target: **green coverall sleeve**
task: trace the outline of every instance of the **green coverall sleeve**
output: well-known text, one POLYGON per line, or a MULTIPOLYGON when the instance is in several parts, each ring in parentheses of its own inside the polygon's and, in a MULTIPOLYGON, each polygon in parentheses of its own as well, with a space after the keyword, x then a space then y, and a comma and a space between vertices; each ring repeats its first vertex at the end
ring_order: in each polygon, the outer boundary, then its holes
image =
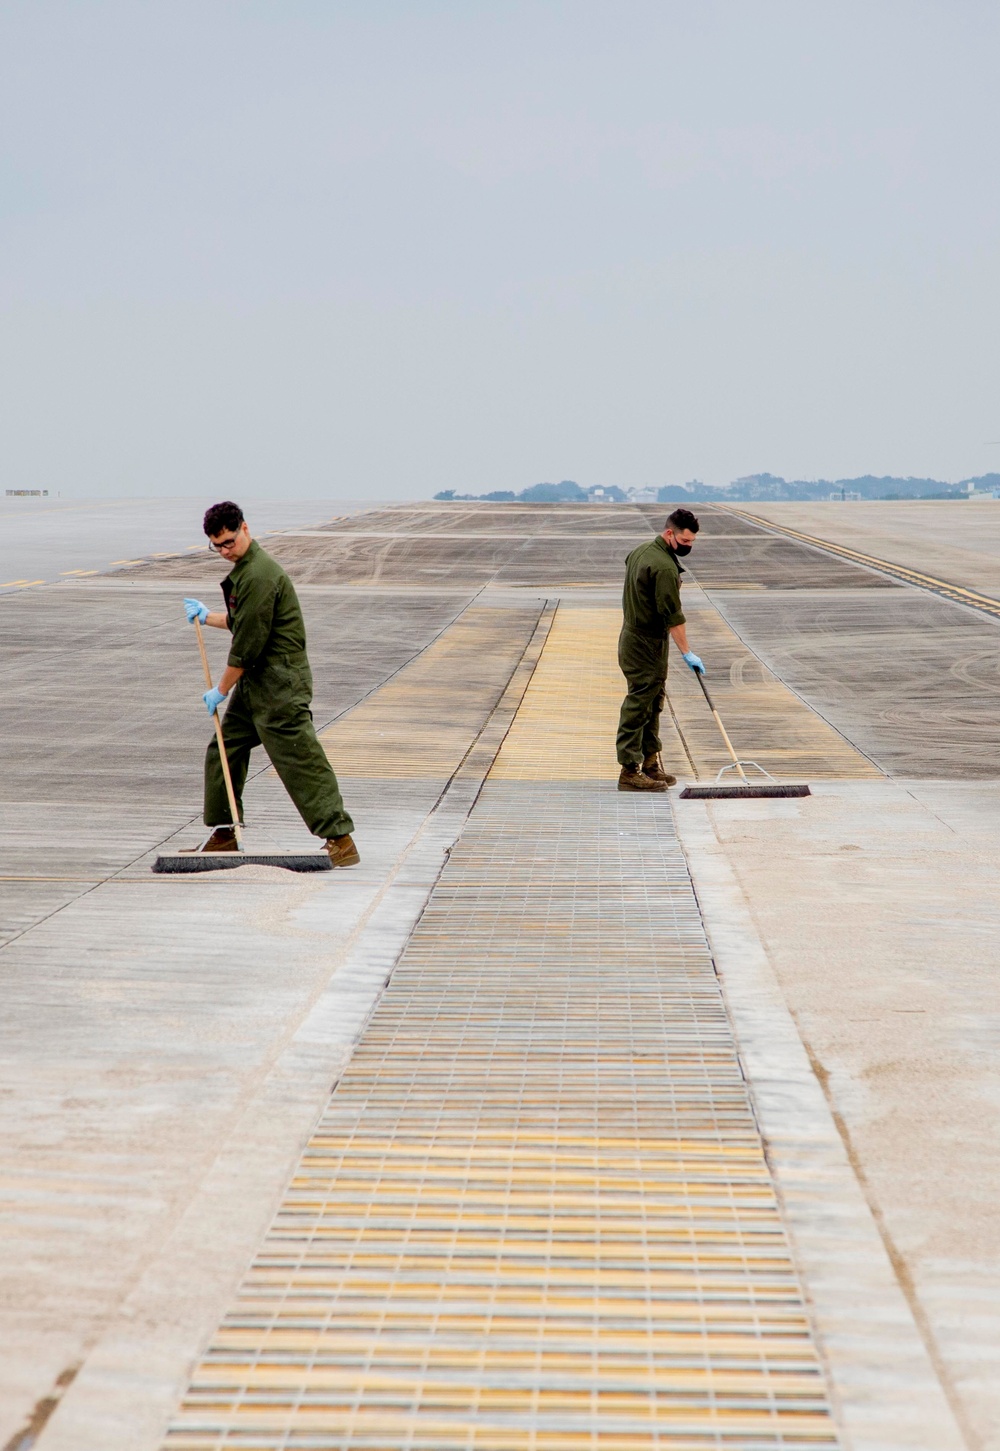
POLYGON ((686 618, 681 609, 679 583, 671 570, 660 569, 656 571, 655 588, 656 605, 665 630, 686 623, 686 618))
POLYGON ((228 660, 230 666, 251 671, 264 653, 271 634, 277 596, 277 587, 274 581, 249 579, 239 585, 236 609, 229 619, 233 638, 228 660))

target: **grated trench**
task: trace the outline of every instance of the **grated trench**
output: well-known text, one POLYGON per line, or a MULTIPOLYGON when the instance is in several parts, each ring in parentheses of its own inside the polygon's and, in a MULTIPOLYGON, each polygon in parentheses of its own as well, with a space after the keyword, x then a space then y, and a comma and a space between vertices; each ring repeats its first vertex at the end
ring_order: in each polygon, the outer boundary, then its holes
POLYGON ((415 1451, 694 1448, 836 1447, 823 1376, 710 952, 668 803, 618 794, 611 783, 492 781, 485 788, 307 1149, 262 1248, 196 1373, 165 1441, 170 1451, 411 1448, 415 1451))

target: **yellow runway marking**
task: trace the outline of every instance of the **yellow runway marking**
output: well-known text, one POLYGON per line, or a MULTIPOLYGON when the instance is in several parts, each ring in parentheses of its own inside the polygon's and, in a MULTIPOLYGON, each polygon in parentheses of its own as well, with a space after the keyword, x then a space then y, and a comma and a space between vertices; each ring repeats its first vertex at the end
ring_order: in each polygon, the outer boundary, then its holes
MULTIPOLYGON (((674 833, 669 804, 619 796, 607 779, 622 686, 616 663, 617 610, 559 609, 534 676, 478 801, 291 1178, 274 1221, 171 1424, 164 1451, 283 1451, 314 1446, 353 1451, 703 1451, 838 1446, 808 1315, 690 879, 674 833)), ((323 735, 339 769, 443 774, 459 762, 459 723, 503 612, 473 608, 401 674, 323 735)), ((733 690, 758 690, 741 666, 733 690)))
MULTIPOLYGON (((338 775, 389 778, 448 778, 458 768, 495 692, 495 653, 511 649, 511 617, 507 611, 474 607, 466 610, 441 636, 368 699, 319 735, 338 775)), ((538 614, 527 605, 517 613, 525 622, 538 614)))
POLYGON ((908 568, 793 529, 731 506, 724 506, 730 512, 758 525, 763 531, 777 533, 895 577, 906 583, 922 588, 956 602, 970 605, 996 617, 1000 617, 1000 602, 983 594, 908 568))
MULTIPOLYGON (((622 620, 619 609, 560 608, 518 715, 492 768, 492 780, 595 780, 616 777, 615 738, 625 682, 617 663, 617 642, 622 620)), ((707 663, 713 695, 738 752, 782 779, 880 778, 879 769, 761 666, 713 607, 685 602, 691 636, 707 663)), ((680 777, 691 775, 688 754, 700 779, 711 779, 730 760, 695 680, 676 653, 672 653, 667 692, 684 744, 667 709, 661 720, 665 765, 680 777)))

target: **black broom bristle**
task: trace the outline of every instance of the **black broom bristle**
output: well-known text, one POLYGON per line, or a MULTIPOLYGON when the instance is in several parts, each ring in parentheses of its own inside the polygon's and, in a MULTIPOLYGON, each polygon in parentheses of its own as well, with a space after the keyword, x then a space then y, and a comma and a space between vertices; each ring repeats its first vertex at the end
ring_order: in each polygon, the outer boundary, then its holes
POLYGON ((193 853, 162 855, 158 856, 152 866, 152 872, 163 874, 180 874, 232 869, 250 865, 277 866, 294 872, 311 872, 332 870, 332 863, 328 854, 324 852, 259 854, 255 853, 193 853))
POLYGON ((721 799, 802 797, 812 795, 809 786, 804 784, 757 783, 745 785, 726 785, 688 786, 680 794, 680 799, 721 799))

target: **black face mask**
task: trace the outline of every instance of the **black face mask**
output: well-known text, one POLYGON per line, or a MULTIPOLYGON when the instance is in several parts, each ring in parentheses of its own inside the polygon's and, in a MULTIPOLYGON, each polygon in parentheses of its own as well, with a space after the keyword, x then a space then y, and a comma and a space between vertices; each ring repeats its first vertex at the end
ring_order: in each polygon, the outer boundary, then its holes
POLYGON ((674 554, 680 557, 688 555, 691 551, 693 545, 676 543, 669 546, 674 554))

